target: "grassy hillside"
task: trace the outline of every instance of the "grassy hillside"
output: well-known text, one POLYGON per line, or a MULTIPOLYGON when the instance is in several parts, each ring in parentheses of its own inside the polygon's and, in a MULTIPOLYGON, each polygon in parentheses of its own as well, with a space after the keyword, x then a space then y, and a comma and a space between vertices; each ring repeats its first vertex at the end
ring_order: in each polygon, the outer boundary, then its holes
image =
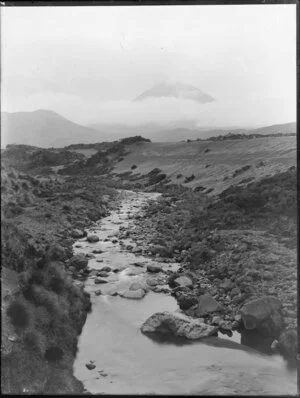
POLYGON ((296 136, 268 137, 249 139, 227 139, 223 141, 203 141, 168 143, 152 143, 140 136, 136 136, 118 141, 92 144, 78 144, 59 149, 44 149, 19 145, 11 146, 1 154, 9 165, 35 175, 43 174, 76 175, 91 175, 106 178, 106 182, 116 187, 133 186, 137 188, 149 187, 149 189, 158 189, 157 183, 165 185, 169 184, 199 191, 212 195, 217 195, 232 186, 244 186, 248 183, 258 181, 262 178, 284 172, 289 168, 296 165, 296 136))
POLYGON ((296 137, 270 137, 247 140, 229 140, 218 142, 205 141, 172 143, 144 143, 140 145, 133 145, 127 148, 130 153, 114 166, 113 172, 117 174, 130 172, 134 175, 145 175, 157 167, 171 179, 172 184, 181 184, 190 188, 202 187, 206 190, 213 189, 212 194, 218 194, 232 185, 242 185, 259 179, 265 176, 285 171, 290 167, 296 165, 296 137), (133 164, 138 167, 132 169, 133 164))

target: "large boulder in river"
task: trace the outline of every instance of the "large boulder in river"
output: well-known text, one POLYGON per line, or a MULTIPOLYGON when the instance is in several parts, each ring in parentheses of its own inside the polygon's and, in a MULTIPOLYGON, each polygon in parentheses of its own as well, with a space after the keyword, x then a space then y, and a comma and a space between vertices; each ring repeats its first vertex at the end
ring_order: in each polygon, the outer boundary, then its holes
POLYGON ((280 300, 274 297, 270 296, 265 296, 255 299, 249 301, 244 304, 240 311, 242 318, 243 324, 246 330, 255 330, 264 337, 272 338, 276 339, 279 335, 283 325, 282 306, 280 300))
POLYGON ((213 326, 204 323, 199 320, 191 319, 185 317, 180 314, 173 313, 167 312, 159 312, 154 314, 145 321, 140 329, 144 333, 157 333, 170 334, 174 336, 182 337, 193 340, 199 339, 213 335, 217 335, 217 328, 213 326))
POLYGON ((87 236, 87 241, 90 243, 94 243, 99 241, 99 237, 95 234, 93 235, 91 234, 87 236))
POLYGON ((133 283, 129 288, 124 290, 120 292, 118 292, 120 297, 131 299, 139 299, 143 298, 146 294, 146 292, 142 287, 141 285, 137 283, 133 283))
POLYGON ((78 270, 82 270, 86 268, 88 264, 88 260, 86 256, 84 254, 80 253, 81 254, 77 254, 70 258, 69 263, 68 262, 69 267, 74 267, 78 272, 78 270))

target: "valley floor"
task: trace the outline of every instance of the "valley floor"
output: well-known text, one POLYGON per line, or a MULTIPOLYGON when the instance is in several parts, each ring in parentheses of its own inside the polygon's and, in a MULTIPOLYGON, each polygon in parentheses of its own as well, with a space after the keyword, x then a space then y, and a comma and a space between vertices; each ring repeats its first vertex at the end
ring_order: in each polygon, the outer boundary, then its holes
MULTIPOLYGON (((267 335, 264 340, 252 333, 242 333, 243 344, 270 353, 272 340, 278 340, 282 330, 295 332, 297 324, 296 247, 296 171, 289 154, 282 153, 283 160, 279 171, 270 177, 263 176, 245 181, 244 170, 239 177, 244 184, 232 185, 219 195, 208 195, 206 191, 193 191, 189 188, 170 184, 170 180, 159 168, 133 179, 130 171, 118 176, 105 170, 101 176, 91 176, 88 164, 83 175, 77 175, 76 167, 72 176, 65 174, 26 175, 7 166, 2 167, 2 236, 1 242, 2 268, 2 393, 72 394, 84 392, 84 385, 73 376, 73 364, 77 354, 77 343, 94 299, 84 291, 84 284, 91 271, 87 266, 89 261, 93 261, 93 254, 79 255, 73 247, 74 242, 81 238, 86 243, 85 230, 104 218, 126 198, 126 192, 118 195, 114 188, 120 188, 163 193, 158 200, 151 201, 152 193, 144 203, 136 203, 135 211, 129 208, 128 224, 120 225, 116 244, 129 239, 134 243, 120 248, 135 256, 143 255, 154 263, 150 285, 152 292, 174 296, 181 311, 192 318, 202 319, 205 323, 216 327, 221 334, 229 336, 241 327, 240 309, 250 300, 267 297, 281 301, 280 321, 275 317, 262 326, 267 335), (49 349, 54 349, 56 359, 45 356, 49 349), (167 268, 172 262, 180 265, 176 271, 167 268), (18 324, 18 310, 22 313, 23 325, 18 324), (160 268, 165 266, 168 272, 161 272, 160 268), (154 264, 159 263, 158 271, 154 264)), ((285 340, 288 356, 295 356, 297 345, 293 334, 290 342, 285 340)), ((230 387, 216 383, 216 393, 224 393, 230 387)), ((116 154, 114 161, 122 165, 120 158, 123 151, 116 154)), ((235 174, 237 165, 231 166, 229 171, 235 174)), ((126 161, 130 168, 132 159, 128 157, 126 161)), ((97 156, 91 164, 98 163, 97 156)), ((208 391, 204 384, 201 391, 208 391)))

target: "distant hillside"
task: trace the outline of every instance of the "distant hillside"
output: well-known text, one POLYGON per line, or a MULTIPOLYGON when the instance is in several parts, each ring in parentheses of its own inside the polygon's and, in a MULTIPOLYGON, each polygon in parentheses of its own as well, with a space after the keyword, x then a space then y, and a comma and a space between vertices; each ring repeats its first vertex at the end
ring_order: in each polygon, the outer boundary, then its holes
POLYGON ((109 183, 127 181, 136 182, 138 187, 148 186, 164 179, 164 183, 180 185, 207 193, 218 194, 233 185, 240 186, 296 167, 296 136, 265 137, 250 139, 231 139, 226 140, 162 143, 152 142, 140 136, 135 136, 120 141, 97 143, 92 145, 88 144, 71 145, 60 149, 45 149, 19 145, 13 146, 2 152, 2 158, 9 165, 26 172, 30 171, 34 175, 43 174, 86 175, 107 176, 109 183))
POLYGON ((206 103, 215 101, 215 99, 209 95, 203 92, 196 87, 190 85, 179 83, 171 84, 165 83, 161 83, 144 92, 135 99, 135 101, 142 101, 149 98, 155 98, 168 97, 179 98, 183 99, 192 100, 203 104, 206 103))
POLYGON ((169 125, 146 124, 135 126, 131 126, 120 124, 105 125, 100 123, 90 125, 90 127, 102 132, 102 131, 106 132, 109 137, 109 141, 118 140, 118 139, 134 135, 141 135, 150 139, 154 142, 175 142, 184 141, 188 139, 192 140, 203 139, 201 140, 209 139, 212 137, 224 136, 228 134, 259 134, 263 135, 278 134, 286 135, 291 134, 296 134, 296 123, 290 123, 268 126, 255 129, 237 128, 212 128, 196 127, 196 123, 191 121, 182 121, 178 120, 169 125))
POLYGON ((198 127, 196 121, 188 120, 175 120, 171 123, 158 125, 160 124, 150 123, 132 126, 124 124, 108 124, 96 123, 89 126, 85 126, 75 123, 56 113, 48 110, 38 110, 31 112, 21 112, 11 113, 3 112, 1 115, 1 148, 5 148, 6 144, 22 144, 47 148, 52 147, 59 148, 75 144, 83 144, 107 142, 111 142, 128 137, 135 136, 142 136, 150 139, 154 142, 176 142, 188 140, 207 139, 221 135, 234 134, 296 134, 296 123, 289 123, 258 128, 254 130, 234 127, 225 127, 221 129, 205 127, 198 127))
POLYGON ((39 110, 31 112, 17 112, 13 113, 3 112, 1 115, 1 148, 5 147, 8 144, 19 144, 32 145, 42 147, 61 147, 78 142, 95 142, 103 140, 104 135, 93 129, 73 122, 54 112, 49 110, 39 110))
POLYGON ((281 137, 265 137, 248 140, 204 141, 168 143, 145 143, 141 146, 132 146, 128 148, 129 152, 123 159, 116 164, 112 172, 120 176, 129 173, 133 176, 144 176, 155 169, 159 169, 169 178, 170 182, 206 192, 212 192, 212 194, 218 194, 232 185, 241 185, 281 172, 285 172, 288 168, 296 166, 296 136, 283 136, 281 137))
POLYGON ((297 123, 293 122, 291 123, 279 124, 258 128, 250 131, 250 133, 255 134, 264 134, 262 135, 271 134, 296 134, 296 124, 297 123))

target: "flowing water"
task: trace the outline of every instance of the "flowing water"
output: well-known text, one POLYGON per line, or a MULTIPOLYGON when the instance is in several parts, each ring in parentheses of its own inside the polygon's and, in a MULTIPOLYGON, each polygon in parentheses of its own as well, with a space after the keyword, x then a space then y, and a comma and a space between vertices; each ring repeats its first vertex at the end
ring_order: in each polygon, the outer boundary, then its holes
MULTIPOLYGON (((117 273, 111 272, 105 284, 95 284, 93 271, 85 283, 85 290, 91 293, 92 311, 89 315, 79 340, 79 348, 74 367, 74 375, 84 383, 85 388, 93 394, 196 394, 200 395, 229 394, 297 394, 296 372, 288 370, 284 360, 279 356, 267 356, 240 344, 240 335, 235 332, 232 338, 224 337, 212 337, 196 342, 162 338, 151 339, 140 332, 140 325, 153 313, 161 311, 179 311, 176 300, 168 294, 149 292, 143 299, 129 299, 111 295, 115 291, 125 290, 133 281, 143 282, 148 274, 145 267, 131 265, 136 261, 148 264, 154 262, 146 257, 126 251, 118 242, 112 243, 118 233, 120 226, 126 227, 134 221, 130 216, 139 211, 142 205, 150 199, 154 199, 160 194, 150 193, 123 192, 124 198, 120 207, 109 216, 96 223, 90 232, 98 234, 100 241, 96 243, 89 243, 83 238, 74 244, 74 253, 91 253, 96 249, 100 249, 104 252, 97 254, 89 262, 89 267, 98 270, 105 266, 121 270, 117 273), (86 366, 91 360, 97 366, 89 371, 86 366), (100 296, 94 294, 99 288, 103 292, 100 296)), ((176 269, 180 265, 165 263, 164 269, 176 269)), ((129 240, 123 240, 126 245, 133 242, 129 240)))

